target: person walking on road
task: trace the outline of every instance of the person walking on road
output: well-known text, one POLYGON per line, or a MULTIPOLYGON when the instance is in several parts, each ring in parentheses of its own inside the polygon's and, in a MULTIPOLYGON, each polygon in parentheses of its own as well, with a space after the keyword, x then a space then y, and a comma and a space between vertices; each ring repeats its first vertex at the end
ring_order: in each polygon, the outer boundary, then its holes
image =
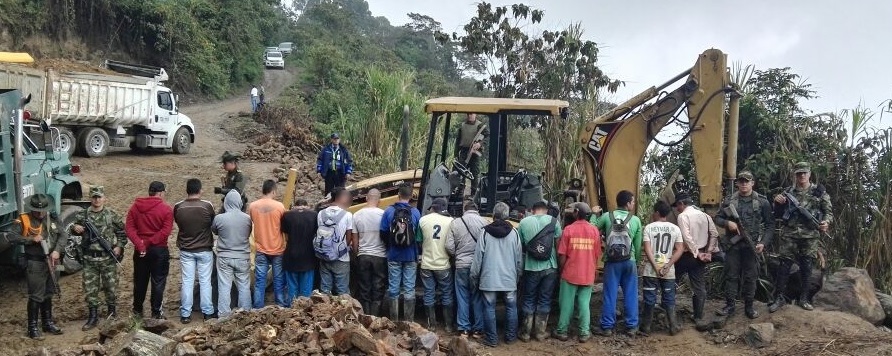
POLYGON ((283 268, 283 254, 285 250, 285 241, 282 234, 281 225, 281 219, 285 212, 285 208, 283 204, 275 199, 277 184, 274 180, 263 181, 261 198, 251 203, 248 209, 254 228, 254 238, 256 246, 255 263, 255 283, 253 299, 253 307, 260 310, 265 304, 265 296, 267 281, 267 272, 272 266, 274 298, 276 304, 283 307, 287 307, 291 304, 285 300, 285 290, 283 268))
POLYGON ((250 91, 250 97, 251 101, 252 113, 256 113, 258 108, 259 102, 259 93, 258 89, 256 85, 252 85, 252 89, 250 91))
POLYGON ((153 319, 163 319, 163 298, 169 271, 170 256, 167 243, 173 227, 173 213, 171 207, 164 202, 165 187, 162 182, 155 181, 150 184, 148 191, 148 196, 136 198, 128 212, 125 227, 128 237, 135 247, 134 260, 134 273, 133 314, 139 317, 143 317, 143 307, 149 284, 151 282, 151 292, 150 305, 153 319))
POLYGON ((381 236, 380 228, 384 210, 379 207, 380 201, 380 190, 373 188, 366 193, 366 206, 354 213, 354 225, 358 238, 357 270, 359 293, 359 299, 364 311, 368 314, 379 316, 382 302, 387 282, 387 248, 381 236))
POLYGON ((344 146, 340 144, 340 137, 338 133, 332 133, 330 136, 330 144, 323 147, 318 156, 317 160, 316 171, 324 179, 325 185, 323 195, 328 196, 334 187, 345 187, 345 182, 351 178, 353 171, 353 162, 352 157, 348 150, 344 146))
POLYGON ((478 214, 476 203, 469 201, 463 206, 464 214, 460 217, 453 220, 449 227, 445 244, 448 253, 455 258, 455 286, 458 330, 462 335, 481 337, 483 330, 483 306, 482 295, 477 289, 473 288, 470 278, 470 269, 478 241, 482 236, 484 227, 490 223, 478 214))
POLYGON ((89 222, 97 229, 98 236, 83 236, 91 240, 89 244, 82 244, 83 266, 82 278, 85 298, 88 308, 88 318, 81 330, 86 331, 96 327, 98 323, 99 291, 104 293, 109 318, 116 317, 118 278, 118 266, 128 239, 124 223, 116 212, 105 206, 104 188, 100 186, 95 186, 90 189, 91 206, 82 213, 78 215, 71 227, 71 232, 82 237, 86 230, 85 225, 89 222), (112 250, 113 257, 103 249, 100 239, 104 241, 112 250))
POLYGON ((27 289, 28 293, 27 314, 27 334, 29 338, 43 340, 41 331, 60 336, 63 332, 53 321, 53 296, 59 293, 57 281, 60 275, 56 269, 67 244, 67 234, 62 234, 52 229, 52 225, 48 223, 47 219, 50 208, 50 198, 44 194, 35 194, 30 197, 28 201, 29 212, 20 215, 19 219, 14 221, 14 226, 9 232, 3 233, 7 242, 24 246, 24 255, 26 263, 27 289))
POLYGON ((212 225, 212 232, 218 235, 217 246, 218 300, 217 310, 219 318, 225 318, 231 315, 231 295, 232 283, 235 282, 238 295, 238 308, 245 310, 251 310, 252 304, 252 297, 250 287, 250 236, 253 226, 250 216, 242 211, 243 202, 238 190, 231 190, 225 195, 223 207, 225 212, 215 215, 212 225))
POLYGON ((314 275, 318 265, 313 246, 313 242, 317 229, 317 213, 310 208, 306 199, 300 198, 295 201, 295 207, 282 216, 282 231, 286 235, 287 241, 283 258, 283 266, 287 287, 287 293, 286 300, 290 302, 298 296, 309 297, 313 289, 314 281, 314 275))
MULTIPOLYGON (((178 227, 177 245, 180 251, 181 274, 182 278, 180 316, 182 324, 188 324, 191 320, 196 270, 198 275, 200 307, 205 320, 216 318, 212 295, 212 276, 214 265, 214 258, 213 249, 214 243, 212 226, 215 215, 213 204, 201 198, 202 192, 202 185, 199 179, 192 178, 186 182, 187 198, 177 203, 173 208, 176 223, 178 227)), ((220 290, 219 294, 225 294, 230 290, 220 290)))

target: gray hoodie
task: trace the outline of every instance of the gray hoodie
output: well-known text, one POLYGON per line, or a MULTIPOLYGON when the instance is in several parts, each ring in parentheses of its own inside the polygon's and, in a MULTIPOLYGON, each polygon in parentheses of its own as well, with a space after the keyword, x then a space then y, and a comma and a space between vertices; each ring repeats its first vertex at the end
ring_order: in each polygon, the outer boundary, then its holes
POLYGON ((455 267, 459 269, 470 268, 472 260, 473 260, 477 242, 484 234, 483 228, 490 223, 480 215, 476 210, 467 210, 461 218, 457 218, 450 224, 446 239, 445 246, 450 256, 455 256, 455 267))
POLYGON ((212 232, 218 235, 217 246, 217 256, 223 258, 248 259, 250 255, 250 248, 249 239, 252 229, 252 222, 249 215, 242 211, 242 198, 237 190, 230 190, 226 195, 224 199, 224 213, 215 216, 212 225, 212 232))
POLYGON ((485 234, 479 239, 471 266, 470 275, 472 282, 482 291, 497 292, 516 291, 523 266, 521 243, 517 233, 510 223, 504 220, 495 220, 484 228, 485 234))

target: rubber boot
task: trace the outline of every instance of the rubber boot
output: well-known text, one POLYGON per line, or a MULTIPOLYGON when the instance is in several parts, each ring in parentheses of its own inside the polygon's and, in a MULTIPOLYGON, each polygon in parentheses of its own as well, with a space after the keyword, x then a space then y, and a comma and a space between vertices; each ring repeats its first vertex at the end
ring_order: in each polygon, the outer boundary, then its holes
POLYGON ((369 302, 360 301, 362 302, 360 302, 363 312, 363 314, 370 315, 371 315, 371 308, 369 302))
POLYGON ((98 307, 88 307, 88 317, 86 322, 81 329, 84 331, 90 330, 96 327, 98 322, 98 307))
POLYGON ((59 335, 64 334, 62 330, 54 324, 53 315, 52 309, 53 309, 52 303, 52 299, 46 299, 41 306, 42 328, 43 331, 55 335, 59 335))
POLYGON ((389 312, 391 321, 395 322, 399 320, 399 301, 398 297, 393 299, 389 299, 388 301, 389 307, 389 312))
POLYGON ((415 299, 413 298, 411 299, 405 299, 403 303, 404 317, 405 321, 410 322, 415 322, 414 314, 415 316, 415 299))
POLYGON ((677 319, 676 308, 674 305, 669 307, 665 308, 665 312, 668 320, 669 330, 670 335, 674 335, 680 331, 680 326, 677 319))
POLYGON ((117 315, 116 310, 116 305, 114 304, 108 304, 107 307, 107 319, 111 319, 116 318, 117 315))
POLYGON ((745 303, 745 315, 750 319, 754 319, 758 318, 759 315, 754 308, 753 301, 751 300, 746 300, 745 303))
POLYGON ((779 294, 773 303, 769 305, 769 313, 773 313, 779 310, 784 306, 787 304, 786 300, 783 294, 779 294))
POLYGON ((654 311, 654 305, 649 305, 645 304, 642 319, 641 317, 640 328, 641 332, 648 334, 651 332, 651 328, 653 319, 654 311))
POLYGON ((695 329, 699 331, 708 331, 711 325, 704 318, 703 312, 704 308, 705 300, 702 299, 695 296, 693 299, 693 308, 695 324, 695 329))
POLYGON ((547 331, 546 331, 549 314, 547 313, 541 313, 536 316, 534 326, 535 327, 534 332, 534 338, 538 341, 543 341, 547 339, 548 335, 547 331))
POLYGON ((435 308, 435 306, 426 306, 426 319, 427 323, 426 328, 431 331, 435 330, 437 326, 435 308))
POLYGON ((735 312, 735 307, 736 301, 732 299, 728 299, 727 301, 726 299, 726 305, 721 309, 722 310, 716 311, 716 315, 719 316, 728 317, 732 316, 735 312))
POLYGON ((369 314, 375 316, 379 316, 380 312, 381 302, 379 301, 374 301, 369 303, 369 314))
POLYGON ((40 309, 40 304, 36 302, 29 299, 27 306, 27 312, 28 316, 27 329, 28 337, 32 339, 42 340, 44 339, 38 327, 38 317, 40 309))
POLYGON ((454 311, 453 306, 449 305, 443 307, 444 324, 444 330, 447 334, 451 334, 455 331, 454 326, 454 311))
POLYGON ((520 331, 517 338, 524 342, 530 342, 530 335, 532 331, 533 327, 533 315, 531 314, 529 315, 525 315, 520 326, 520 331))

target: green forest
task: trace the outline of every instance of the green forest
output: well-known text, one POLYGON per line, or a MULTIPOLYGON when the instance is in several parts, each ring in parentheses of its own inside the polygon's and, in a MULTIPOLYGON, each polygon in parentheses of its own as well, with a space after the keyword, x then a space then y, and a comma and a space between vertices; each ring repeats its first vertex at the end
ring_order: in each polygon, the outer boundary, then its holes
MULTIPOLYGON (((549 16, 544 11, 521 4, 499 7, 483 2, 458 33, 444 33, 437 19, 424 14, 409 14, 410 23, 395 27, 386 18, 373 16, 365 0, 296 0, 291 8, 282 7, 278 0, 50 0, 44 1, 0 0, 2 8, 17 10, 0 14, 0 25, 9 29, 12 39, 41 35, 62 41, 76 36, 94 49, 169 69, 173 85, 186 93, 221 98, 239 92, 263 78, 262 55, 265 46, 285 41, 295 42, 294 53, 286 59, 289 69, 297 72, 300 79, 269 107, 265 123, 308 130, 316 140, 337 129, 354 150, 359 170, 369 174, 395 171, 398 161, 397 145, 404 105, 411 109, 410 164, 418 166, 428 120, 422 112, 425 99, 445 95, 564 99, 571 102, 571 116, 565 120, 521 124, 511 138, 514 158, 534 162, 529 171, 546 171, 545 182, 559 190, 570 178, 581 177, 578 137, 579 126, 614 105, 599 100, 599 95, 617 90, 623 78, 608 78, 598 66, 598 33, 588 33, 578 24, 533 34, 525 29, 549 16)), ((793 68, 756 68, 736 63, 731 72, 741 94, 738 170, 753 171, 760 194, 773 194, 791 184, 790 169, 795 161, 811 161, 816 181, 825 186, 833 200, 835 220, 829 240, 824 241, 828 269, 854 265, 866 269, 884 292, 892 291, 892 226, 892 129, 874 128, 883 115, 892 115, 892 102, 852 104, 852 109, 830 113, 815 113, 804 109, 803 103, 819 94, 793 68)), ((648 180, 641 182, 651 202, 672 171, 678 168, 688 173, 694 169, 690 144, 654 148, 641 167, 648 180)), ((683 187, 696 193, 696 181, 685 181, 683 187)), ((643 205, 638 214, 649 216, 643 205)))

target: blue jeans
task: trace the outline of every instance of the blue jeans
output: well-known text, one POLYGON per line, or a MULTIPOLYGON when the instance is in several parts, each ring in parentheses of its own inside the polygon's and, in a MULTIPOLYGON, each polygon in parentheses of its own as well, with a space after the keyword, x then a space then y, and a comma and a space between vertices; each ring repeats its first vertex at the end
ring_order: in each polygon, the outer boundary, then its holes
POLYGON ((340 261, 320 261, 320 293, 332 295, 332 292, 337 295, 349 295, 350 262, 340 261))
POLYGON ((388 261, 388 294, 389 298, 394 299, 398 298, 402 286, 403 299, 415 299, 415 285, 417 269, 417 262, 406 262, 388 261))
POLYGON ((459 331, 483 331, 483 304, 482 295, 479 291, 472 288, 470 281, 470 268, 457 268, 455 272, 455 287, 457 310, 457 322, 459 331), (473 312, 473 320, 471 314, 473 312))
POLYGON ((252 305, 249 272, 250 274, 250 264, 248 258, 239 259, 218 257, 217 262, 218 284, 218 316, 222 318, 231 315, 231 295, 230 291, 234 280, 238 291, 238 308, 245 310, 251 310, 252 305))
POLYGON ((603 304, 602 315, 600 320, 601 328, 605 330, 609 330, 613 329, 615 325, 617 293, 619 287, 622 287, 625 310, 624 314, 627 328, 636 328, 638 325, 638 301, 637 288, 638 280, 636 264, 633 260, 618 262, 605 262, 604 269, 603 304))
POLYGON ((252 113, 257 111, 258 99, 258 97, 256 96, 251 96, 252 113))
POLYGON ((450 269, 442 270, 433 270, 421 269, 421 278, 424 289, 423 302, 426 307, 431 307, 435 305, 437 290, 441 295, 441 305, 446 306, 453 306, 453 277, 450 269))
POLYGON ((181 304, 180 313, 181 317, 187 317, 191 316, 193 304, 193 293, 195 280, 196 268, 198 273, 198 280, 200 288, 200 306, 203 314, 208 315, 214 314, 211 279, 213 266, 213 251, 195 252, 181 251, 180 254, 182 285, 181 292, 181 304))
POLYGON ((542 314, 546 314, 550 313, 551 303, 557 277, 556 269, 548 269, 540 271, 524 271, 522 278, 523 287, 522 298, 522 305, 521 310, 525 318, 536 313, 542 314))
POLYGON ((307 297, 311 295, 313 287, 315 270, 310 270, 308 271, 295 272, 287 271, 284 272, 287 286, 287 293, 286 300, 291 301, 300 296, 307 297))
POLYGON ((485 344, 490 346, 494 346, 498 344, 498 336, 497 332, 495 310, 497 293, 504 293, 505 299, 505 309, 507 325, 505 332, 505 340, 509 342, 517 339, 518 322, 517 307, 517 291, 497 292, 483 291, 484 307, 485 307, 484 314, 485 344))
POLYGON ((661 305, 665 308, 671 307, 675 305, 676 284, 676 279, 659 279, 655 277, 642 277, 644 305, 652 306, 656 304, 656 296, 659 288, 661 292, 661 305))
POLYGON ((253 308, 258 309, 263 308, 265 304, 265 292, 267 284, 267 274, 270 266, 272 267, 274 296, 276 304, 283 307, 289 306, 285 301, 285 294, 284 275, 282 265, 282 255, 273 256, 257 252, 255 258, 255 283, 253 299, 253 308))

